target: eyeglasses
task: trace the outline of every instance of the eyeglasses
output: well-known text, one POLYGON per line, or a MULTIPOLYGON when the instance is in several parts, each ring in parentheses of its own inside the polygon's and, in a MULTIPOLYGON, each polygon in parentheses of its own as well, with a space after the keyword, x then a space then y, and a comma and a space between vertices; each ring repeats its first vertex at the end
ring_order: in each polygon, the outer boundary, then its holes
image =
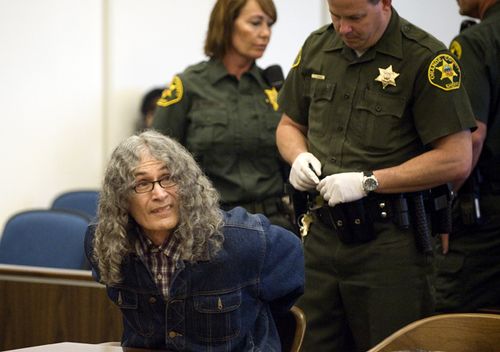
POLYGON ((151 192, 154 188, 154 186, 157 182, 163 189, 167 189, 172 187, 176 185, 176 182, 172 180, 171 176, 169 175, 168 175, 156 181, 141 181, 137 183, 133 186, 134 191, 137 193, 144 193, 151 192))

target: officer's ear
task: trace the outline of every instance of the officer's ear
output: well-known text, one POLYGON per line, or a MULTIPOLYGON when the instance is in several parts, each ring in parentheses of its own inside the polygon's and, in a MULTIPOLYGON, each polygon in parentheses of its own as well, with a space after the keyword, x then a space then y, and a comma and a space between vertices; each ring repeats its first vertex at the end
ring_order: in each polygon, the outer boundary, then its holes
MULTIPOLYGON (((388 11, 390 14, 392 7, 392 0, 380 0, 380 1, 382 8, 383 11, 388 11)), ((367 0, 371 2, 373 1, 369 0, 367 0)))

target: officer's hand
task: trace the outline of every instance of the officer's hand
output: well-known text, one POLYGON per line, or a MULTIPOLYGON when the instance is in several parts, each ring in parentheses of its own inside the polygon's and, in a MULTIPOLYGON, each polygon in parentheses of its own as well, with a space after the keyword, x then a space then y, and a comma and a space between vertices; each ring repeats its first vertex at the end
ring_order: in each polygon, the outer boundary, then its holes
POLYGON ((295 159, 292 165, 289 178, 290 182, 295 189, 302 191, 304 191, 315 188, 319 182, 319 178, 317 177, 321 175, 321 164, 319 160, 312 154, 308 152, 303 152, 298 155, 295 159))
POLYGON ((367 195, 362 185, 363 176, 363 172, 348 172, 344 173, 334 174, 326 177, 320 182, 316 188, 324 199, 328 202, 328 205, 332 207, 340 203, 345 203, 361 199, 367 195))

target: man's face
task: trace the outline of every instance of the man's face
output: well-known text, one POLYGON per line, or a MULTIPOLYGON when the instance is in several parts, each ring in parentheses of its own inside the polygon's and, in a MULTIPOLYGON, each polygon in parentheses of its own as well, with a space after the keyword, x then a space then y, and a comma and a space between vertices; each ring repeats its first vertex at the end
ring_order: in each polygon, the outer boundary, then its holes
POLYGON ((475 18, 479 18, 479 6, 481 1, 479 0, 457 0, 457 1, 459 8, 459 13, 464 16, 474 17, 475 18))
POLYGON ((380 39, 384 32, 390 19, 391 11, 391 0, 381 0, 375 5, 366 0, 328 0, 329 11, 335 30, 341 37, 346 46, 358 51, 363 52, 375 44, 380 39))
MULTIPOLYGON (((149 237, 152 241, 158 245, 162 243, 174 230, 177 226, 180 218, 177 191, 177 185, 174 184, 165 188, 161 187, 159 183, 155 183, 154 187, 151 191, 139 194, 132 191, 130 198, 129 209, 131 215, 142 229, 144 234, 149 237)), ((169 171, 164 163, 154 158, 149 153, 145 152, 141 155, 140 162, 134 171, 135 185, 146 184, 149 182, 167 179, 170 175, 169 171)))

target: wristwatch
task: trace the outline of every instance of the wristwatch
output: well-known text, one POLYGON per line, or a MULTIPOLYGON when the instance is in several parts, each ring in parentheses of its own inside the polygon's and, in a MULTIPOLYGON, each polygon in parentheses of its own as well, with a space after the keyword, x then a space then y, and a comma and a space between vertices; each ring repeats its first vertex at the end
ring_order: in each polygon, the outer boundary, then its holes
POLYGON ((362 186, 365 192, 368 193, 376 190, 379 186, 378 181, 372 171, 366 171, 364 172, 363 173, 362 186))

